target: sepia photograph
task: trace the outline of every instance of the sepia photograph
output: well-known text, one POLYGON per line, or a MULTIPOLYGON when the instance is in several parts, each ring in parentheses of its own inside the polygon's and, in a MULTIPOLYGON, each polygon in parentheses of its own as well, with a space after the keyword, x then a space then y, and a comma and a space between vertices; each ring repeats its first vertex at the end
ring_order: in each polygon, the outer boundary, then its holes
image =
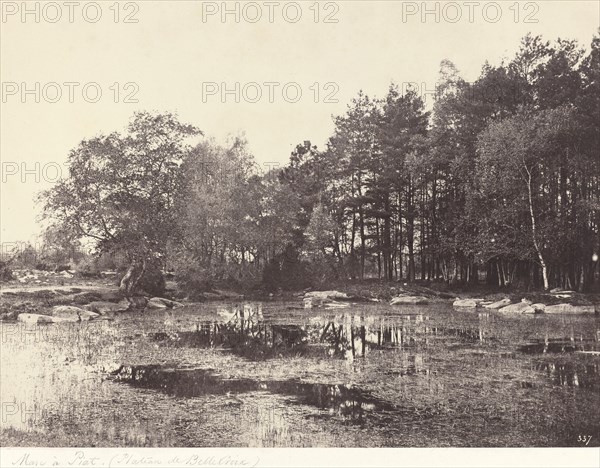
POLYGON ((380 0, 216 1, 184 0, 0 1, 0 467, 420 467, 600 467, 600 3, 596 0, 422 1, 380 0))

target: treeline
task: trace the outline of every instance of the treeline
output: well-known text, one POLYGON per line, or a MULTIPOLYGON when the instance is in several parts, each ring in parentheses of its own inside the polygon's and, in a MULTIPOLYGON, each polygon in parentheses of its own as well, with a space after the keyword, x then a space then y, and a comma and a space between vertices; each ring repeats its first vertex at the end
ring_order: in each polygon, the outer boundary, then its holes
POLYGON ((191 291, 209 288, 216 281, 233 281, 279 287, 298 287, 339 278, 417 279, 527 287, 565 287, 586 291, 599 284, 600 216, 600 38, 596 36, 587 52, 574 41, 559 40, 552 43, 527 35, 514 58, 498 66, 484 65, 477 81, 467 83, 450 61, 442 62, 433 111, 428 112, 416 89, 402 92, 393 84, 383 99, 374 99, 362 92, 349 104, 346 114, 335 118, 335 131, 322 151, 307 141, 296 147, 287 166, 261 175, 242 138, 234 138, 224 147, 208 139, 192 148, 184 142, 200 130, 180 123, 174 115, 136 114, 125 136, 114 134, 83 141, 70 155, 70 176, 43 195, 47 211, 72 238, 84 236, 96 240, 99 251, 122 252, 130 264, 122 286, 132 291, 149 267, 173 269, 182 285, 191 291))

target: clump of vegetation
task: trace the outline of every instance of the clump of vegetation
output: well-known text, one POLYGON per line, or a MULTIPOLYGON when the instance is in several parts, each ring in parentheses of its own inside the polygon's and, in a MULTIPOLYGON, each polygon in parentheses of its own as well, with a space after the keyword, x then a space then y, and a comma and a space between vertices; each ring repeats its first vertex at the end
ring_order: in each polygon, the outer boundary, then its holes
POLYGON ((12 270, 8 261, 4 261, 0 260, 0 282, 7 282, 13 280, 14 278, 12 270))

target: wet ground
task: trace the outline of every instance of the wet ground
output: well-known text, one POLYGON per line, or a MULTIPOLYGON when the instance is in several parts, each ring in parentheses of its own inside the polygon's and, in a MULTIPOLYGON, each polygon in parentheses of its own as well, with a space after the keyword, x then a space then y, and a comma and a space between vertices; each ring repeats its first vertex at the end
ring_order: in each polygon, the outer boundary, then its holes
POLYGON ((5 445, 106 446, 250 446, 254 447, 383 446, 600 446, 600 321, 597 316, 503 316, 493 312, 456 311, 444 304, 407 307, 361 304, 338 310, 304 310, 291 303, 258 303, 208 304, 167 311, 122 314, 111 320, 72 324, 32 325, 2 323, 0 358, 2 411, 0 441, 5 445))

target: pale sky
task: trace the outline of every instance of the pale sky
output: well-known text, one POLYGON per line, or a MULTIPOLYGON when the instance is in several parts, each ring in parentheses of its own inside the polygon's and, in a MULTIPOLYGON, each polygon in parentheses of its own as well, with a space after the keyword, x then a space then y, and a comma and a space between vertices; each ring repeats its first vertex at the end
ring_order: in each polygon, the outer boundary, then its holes
MULTIPOLYGON (((467 81, 475 79, 486 59, 493 63, 513 56, 523 35, 530 31, 547 39, 574 38, 587 48, 600 23, 599 1, 553 1, 521 2, 516 9, 513 1, 476 2, 470 19, 468 2, 440 2, 438 19, 433 13, 421 18, 421 2, 379 1, 320 2, 316 23, 314 2, 239 3, 239 23, 233 13, 221 19, 222 2, 170 1, 122 2, 117 23, 113 2, 83 2, 71 7, 63 2, 27 2, 32 12, 22 18, 22 2, 2 2, 0 76, 2 83, 0 144, 2 171, 0 210, 2 243, 34 239, 39 230, 34 195, 52 184, 69 153, 83 138, 123 129, 134 110, 177 111, 182 121, 195 124, 207 135, 219 139, 244 131, 259 164, 285 164, 294 145, 308 139, 322 148, 333 128, 331 115, 343 114, 350 99, 362 88, 369 95, 383 97, 391 81, 425 83, 425 89, 434 89, 441 59, 451 59, 467 81), (227 102, 221 102, 222 82, 232 91, 239 82, 240 102, 236 103, 234 94, 225 95, 227 102), (123 102, 132 91, 139 102, 123 102), (298 102, 291 102, 298 88, 303 92, 298 102), (97 103, 93 102, 97 87, 103 92, 97 103), (246 83, 257 83, 263 97, 256 99, 256 86, 246 83), (128 15, 138 23, 123 22, 128 15), (316 103, 314 82, 320 90, 316 103), (258 8, 263 15, 255 23, 258 8), (216 89, 217 95, 202 94, 216 89), (462 16, 453 24, 459 10, 462 16), (92 23, 99 11, 103 15, 92 23), (338 23, 324 22, 326 17, 338 23), (293 24, 299 11, 302 16, 293 24)), ((228 8, 234 11, 237 2, 228 2, 228 8)), ((428 2, 428 8, 434 11, 436 2, 428 2)))

